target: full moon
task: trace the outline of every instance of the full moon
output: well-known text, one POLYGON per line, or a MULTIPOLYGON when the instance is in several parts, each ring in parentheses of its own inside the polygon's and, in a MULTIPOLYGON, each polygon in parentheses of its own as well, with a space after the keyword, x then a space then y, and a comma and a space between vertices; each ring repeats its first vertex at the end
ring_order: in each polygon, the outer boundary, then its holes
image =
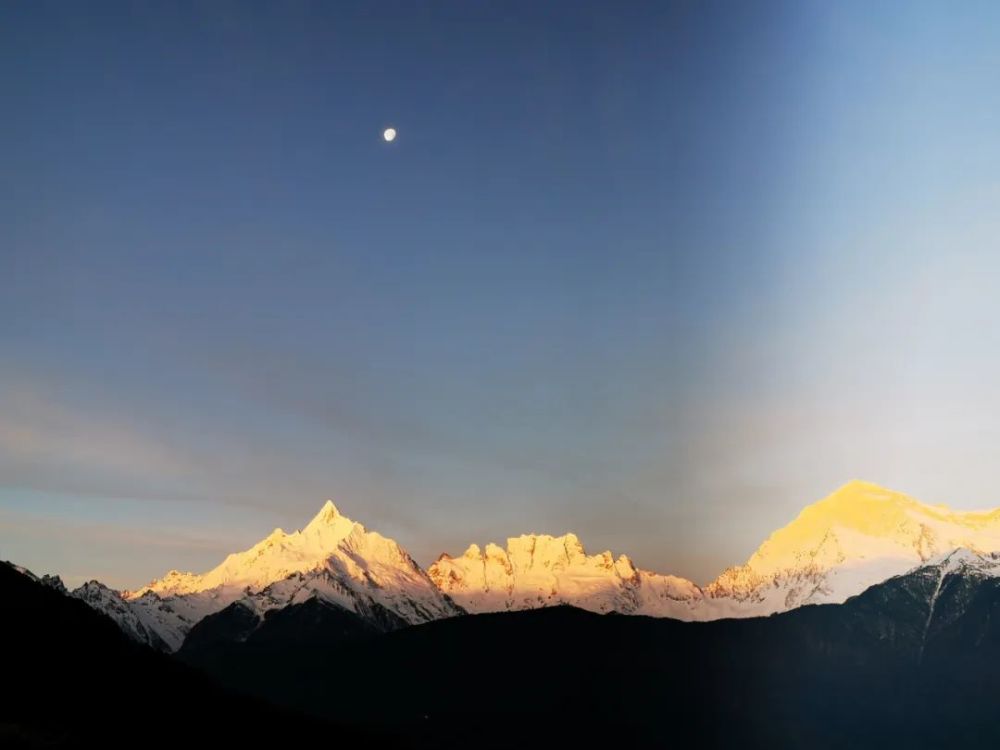
POLYGON ((386 142, 392 142, 396 137, 397 133, 395 129, 390 127, 384 130, 383 137, 386 142))

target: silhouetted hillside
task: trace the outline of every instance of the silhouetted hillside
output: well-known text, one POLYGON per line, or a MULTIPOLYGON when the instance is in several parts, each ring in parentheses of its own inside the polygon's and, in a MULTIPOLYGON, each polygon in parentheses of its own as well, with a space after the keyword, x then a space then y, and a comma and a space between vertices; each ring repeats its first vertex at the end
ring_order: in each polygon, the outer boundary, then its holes
POLYGON ((505 746, 544 741, 591 743, 599 739, 617 743, 686 747, 991 747, 1000 742, 1000 679, 994 667, 1000 657, 1000 618, 992 616, 1000 602, 999 582, 929 569, 876 586, 845 604, 807 607, 770 618, 692 623, 658 619, 595 614, 566 607, 446 619, 371 638, 301 643, 286 629, 280 648, 278 639, 230 645, 226 657, 209 666, 224 679, 328 718, 390 728, 431 745, 505 746))
POLYGON ((3 648, 2 699, 0 703, 0 746, 68 747, 149 746, 196 747, 208 742, 221 747, 254 746, 262 742, 294 743, 319 737, 372 741, 372 736, 357 737, 339 727, 231 693, 173 658, 132 642, 110 619, 92 610, 87 604, 34 581, 6 564, 0 564, 0 600, 5 604, 0 619, 0 642, 3 648))

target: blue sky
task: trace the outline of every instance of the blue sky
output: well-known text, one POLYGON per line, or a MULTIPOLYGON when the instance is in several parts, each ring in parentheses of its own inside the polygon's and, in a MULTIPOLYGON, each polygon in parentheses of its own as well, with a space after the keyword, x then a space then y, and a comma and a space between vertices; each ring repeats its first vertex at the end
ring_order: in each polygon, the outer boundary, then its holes
POLYGON ((708 581, 805 506, 856 476, 961 508, 1000 506, 995 486, 998 427, 1000 128, 1000 20, 992 4, 856 3, 313 3, 93 4, 9 3, 0 12, 0 545, 0 556, 43 570, 130 587, 172 568, 204 569, 275 527, 300 527, 329 496, 350 516, 397 539, 421 560, 523 532, 577 532, 589 549, 628 553, 642 566, 708 581), (388 124, 400 132, 392 145, 379 139, 388 124))

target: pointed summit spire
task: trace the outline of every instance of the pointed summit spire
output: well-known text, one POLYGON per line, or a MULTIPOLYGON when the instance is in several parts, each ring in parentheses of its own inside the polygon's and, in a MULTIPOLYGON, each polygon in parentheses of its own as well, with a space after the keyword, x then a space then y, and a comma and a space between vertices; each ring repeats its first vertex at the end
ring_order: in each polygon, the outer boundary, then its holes
POLYGON ((312 526, 320 524, 325 524, 334 520, 340 516, 339 511, 333 501, 328 499, 314 518, 310 522, 307 526, 312 526))
POLYGON ((329 545, 346 536, 356 527, 362 531, 365 531, 364 527, 341 514, 336 506, 331 500, 327 500, 317 514, 303 529, 303 533, 317 534, 324 540, 323 545, 329 545))

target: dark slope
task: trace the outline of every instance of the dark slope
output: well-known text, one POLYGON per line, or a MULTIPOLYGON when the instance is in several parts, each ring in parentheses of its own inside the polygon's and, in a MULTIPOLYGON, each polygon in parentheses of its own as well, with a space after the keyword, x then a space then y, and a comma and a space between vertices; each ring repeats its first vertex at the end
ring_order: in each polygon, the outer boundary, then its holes
POLYGON ((260 627, 262 620, 251 608, 238 601, 221 610, 206 616, 195 624, 185 638, 182 647, 191 652, 211 652, 224 647, 231 643, 241 643, 260 627))
POLYGON ((307 742, 324 737, 330 742, 372 739, 368 735, 354 736, 340 728, 228 692, 174 659, 137 644, 126 637, 112 620, 54 589, 34 581, 5 564, 0 564, 0 646, 3 650, 0 701, 0 746, 79 747, 144 746, 148 747, 225 746, 307 742))
POLYGON ((549 741, 590 745, 599 740, 665 747, 994 747, 1000 744, 1000 616, 1000 588, 994 580, 940 575, 932 569, 874 587, 843 605, 808 607, 771 618, 694 623, 621 616, 602 616, 568 608, 454 618, 367 639, 301 644, 293 637, 263 645, 246 642, 218 671, 223 678, 329 718, 403 730, 428 745, 494 747, 549 741))
MULTIPOLYGON (((257 675, 252 674, 255 665, 281 661, 290 650, 305 662, 312 660, 310 650, 325 651, 342 644, 350 644, 380 635, 384 631, 372 621, 336 605, 314 598, 302 603, 267 612, 263 619, 243 604, 237 602, 214 614, 207 616, 193 627, 176 655, 179 659, 225 679, 236 688, 241 689, 249 682, 257 682, 257 675)), ((268 691, 287 703, 285 686, 268 691)))
POLYGON ((294 640, 299 648, 322 647, 337 643, 369 638, 384 631, 370 621, 334 604, 317 599, 312 599, 303 603, 268 612, 262 627, 249 636, 248 640, 252 645, 284 647, 287 642, 294 640))

